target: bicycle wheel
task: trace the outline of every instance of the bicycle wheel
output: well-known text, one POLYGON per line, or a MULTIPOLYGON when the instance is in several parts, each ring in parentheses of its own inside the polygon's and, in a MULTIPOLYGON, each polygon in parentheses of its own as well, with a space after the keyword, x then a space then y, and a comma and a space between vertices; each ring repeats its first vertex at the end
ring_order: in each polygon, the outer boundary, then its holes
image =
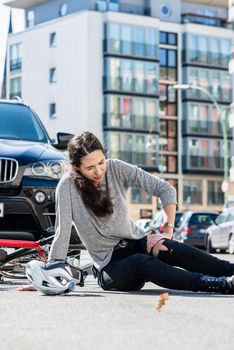
POLYGON ((7 278, 18 279, 27 279, 25 269, 27 263, 31 260, 35 259, 40 260, 40 257, 36 254, 32 254, 28 253, 30 254, 24 256, 15 258, 11 260, 5 264, 1 266, 0 267, 0 274, 7 278))

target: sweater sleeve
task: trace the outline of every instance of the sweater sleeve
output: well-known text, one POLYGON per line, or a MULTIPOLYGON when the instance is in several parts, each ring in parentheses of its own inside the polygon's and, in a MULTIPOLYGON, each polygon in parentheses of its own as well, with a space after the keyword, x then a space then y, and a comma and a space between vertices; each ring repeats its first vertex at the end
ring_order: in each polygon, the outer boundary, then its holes
POLYGON ((115 173, 118 178, 122 180, 125 188, 133 187, 138 188, 144 190, 149 193, 160 198, 163 207, 169 204, 177 204, 176 197, 176 192, 175 188, 171 186, 168 182, 162 179, 143 170, 137 166, 129 164, 120 160, 114 159, 116 160, 112 160, 115 173))
POLYGON ((71 196, 70 191, 69 178, 65 174, 65 178, 62 178, 58 185, 56 189, 56 212, 55 231, 55 235, 51 247, 49 254, 49 261, 54 260, 65 260, 67 256, 71 232, 72 220, 72 213, 71 196))

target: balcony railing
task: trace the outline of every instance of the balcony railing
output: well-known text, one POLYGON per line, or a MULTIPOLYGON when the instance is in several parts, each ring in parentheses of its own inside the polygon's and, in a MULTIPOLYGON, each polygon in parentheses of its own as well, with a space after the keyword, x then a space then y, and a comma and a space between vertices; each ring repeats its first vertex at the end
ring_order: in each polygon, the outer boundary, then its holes
POLYGON ((230 53, 218 53, 205 51, 197 50, 188 50, 184 49, 182 52, 182 62, 185 63, 200 64, 198 65, 211 66, 218 67, 227 68, 230 60, 230 53))
POLYGON ((151 152, 142 152, 122 151, 115 151, 111 150, 111 157, 113 158, 117 158, 130 163, 132 164, 136 164, 143 167, 155 168, 155 170, 157 170, 159 161, 158 162, 159 157, 157 153, 155 152, 151 153, 151 152))
POLYGON ((21 69, 22 65, 22 59, 13 59, 11 60, 10 61, 10 71, 17 70, 21 69))
POLYGON ((105 39, 103 43, 103 47, 104 53, 127 56, 139 57, 148 58, 153 60, 157 60, 158 58, 158 51, 156 43, 154 45, 143 43, 138 43, 131 41, 132 42, 122 40, 110 39, 105 39))
POLYGON ((190 155, 188 156, 183 156, 182 159, 182 165, 183 171, 200 171, 198 172, 207 171, 218 171, 223 172, 224 168, 224 158, 222 157, 216 157, 202 156, 190 155))
POLYGON ((127 129, 131 129, 144 130, 148 131, 151 130, 155 132, 159 133, 159 118, 155 116, 150 117, 146 116, 138 116, 133 114, 129 115, 118 113, 120 114, 108 113, 104 113, 104 127, 114 128, 127 129))
MULTIPOLYGON (((211 86, 207 88, 207 89, 215 98, 217 101, 222 103, 223 102, 231 103, 232 99, 232 88, 222 89, 219 87, 214 89, 212 86, 211 86)), ((182 95, 184 99, 192 99, 199 100, 211 102, 209 98, 201 91, 193 89, 189 89, 189 90, 183 92, 183 95, 182 95)))
MULTIPOLYGON (((204 134, 216 136, 223 136, 222 127, 221 123, 219 122, 216 123, 207 121, 197 120, 184 120, 182 123, 182 133, 185 134, 204 134)), ((232 137, 232 130, 228 127, 227 134, 228 132, 228 137, 232 137)))
POLYGON ((182 23, 194 23, 211 26, 220 27, 229 27, 229 25, 226 19, 224 18, 214 17, 212 16, 200 15, 193 13, 185 13, 181 15, 181 19, 182 23))
POLYGON ((149 16, 151 15, 151 12, 149 7, 133 5, 131 4, 123 3, 125 4, 120 4, 119 7, 120 12, 132 14, 138 15, 149 16))
POLYGON ((114 78, 109 76, 108 77, 104 76, 103 81, 104 90, 115 91, 133 93, 145 95, 153 95, 156 97, 158 94, 158 84, 156 78, 155 78, 150 81, 145 80, 147 79, 139 80, 135 78, 131 78, 127 79, 127 78, 118 77, 114 78))

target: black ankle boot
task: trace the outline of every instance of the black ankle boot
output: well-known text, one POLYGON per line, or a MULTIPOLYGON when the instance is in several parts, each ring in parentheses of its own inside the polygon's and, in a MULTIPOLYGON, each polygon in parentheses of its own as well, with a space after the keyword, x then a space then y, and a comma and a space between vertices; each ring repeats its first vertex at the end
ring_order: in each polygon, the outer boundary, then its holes
POLYGON ((201 291, 217 293, 228 294, 234 294, 234 275, 229 277, 215 277, 206 275, 202 275, 199 280, 198 285, 198 290, 201 291))

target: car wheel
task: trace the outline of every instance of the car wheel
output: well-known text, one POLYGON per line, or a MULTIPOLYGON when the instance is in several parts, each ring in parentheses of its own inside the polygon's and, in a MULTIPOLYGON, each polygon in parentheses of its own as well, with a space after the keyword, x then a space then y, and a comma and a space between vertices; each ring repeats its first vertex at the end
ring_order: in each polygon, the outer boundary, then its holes
POLYGON ((229 239, 228 246, 228 253, 230 254, 234 254, 234 234, 231 234, 229 239))
POLYGON ((206 249, 207 253, 213 253, 215 251, 212 246, 211 239, 208 237, 206 245, 206 249))

